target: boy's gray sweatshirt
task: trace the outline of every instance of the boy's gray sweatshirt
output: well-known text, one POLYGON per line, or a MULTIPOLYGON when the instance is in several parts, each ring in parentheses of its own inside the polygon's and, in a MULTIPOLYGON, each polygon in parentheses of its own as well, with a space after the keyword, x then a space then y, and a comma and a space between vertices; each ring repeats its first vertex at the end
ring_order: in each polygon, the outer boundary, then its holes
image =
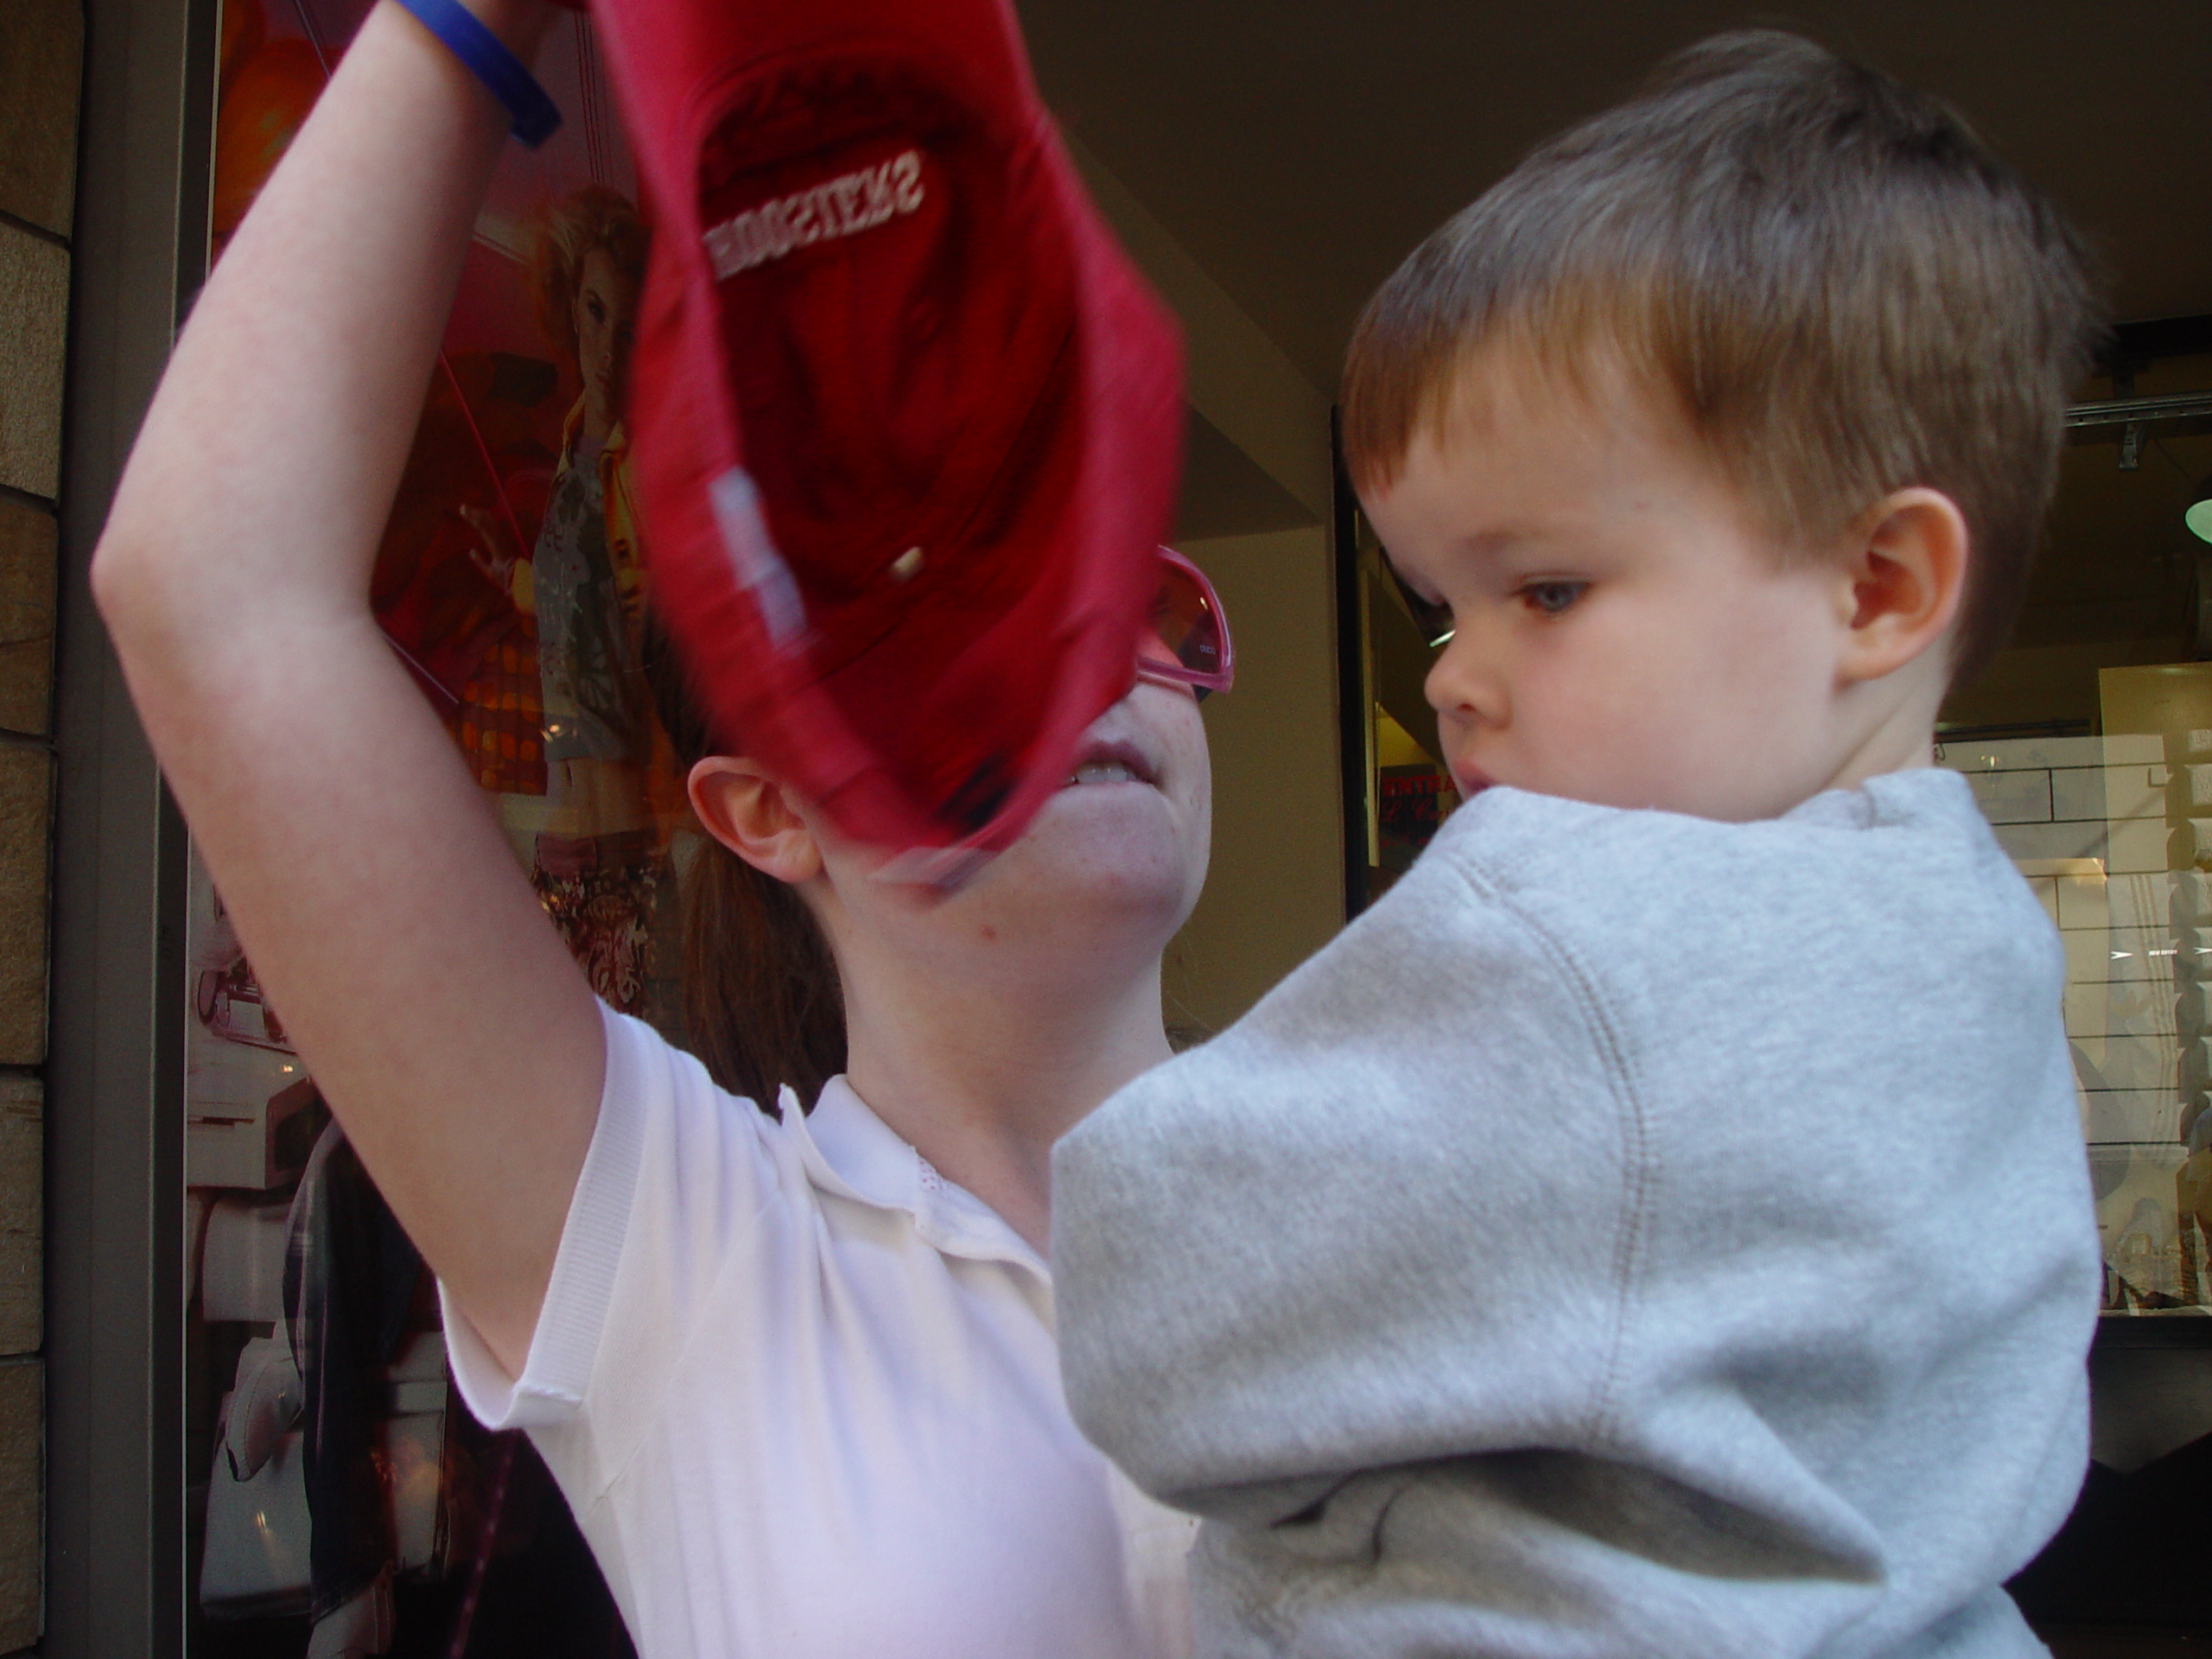
POLYGON ((1954 774, 1930 768, 1817 797, 1783 819, 1735 825, 1491 790, 1457 812, 1403 881, 1226 1033, 1123 1089, 1063 1141, 1055 1157, 1053 1251, 1065 1380, 1077 1421, 1143 1488, 1208 1517, 1194 1560, 1201 1655, 1392 1656, 2001 1656, 2042 1652, 2000 1586, 2063 1522, 2086 1465, 2086 1363, 2101 1271, 2061 1007, 2063 961, 2055 931, 1954 774))

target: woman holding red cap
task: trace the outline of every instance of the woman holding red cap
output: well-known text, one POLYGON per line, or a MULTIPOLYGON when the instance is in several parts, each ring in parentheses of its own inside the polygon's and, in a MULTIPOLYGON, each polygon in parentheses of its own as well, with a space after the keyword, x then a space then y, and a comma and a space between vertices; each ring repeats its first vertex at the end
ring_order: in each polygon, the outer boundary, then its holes
MULTIPOLYGON (((119 491, 93 569, 94 588, 151 740, 261 979, 369 1171, 441 1281, 459 1382, 488 1424, 528 1428, 558 1476, 647 1659, 688 1656, 1136 1656, 1179 1652, 1188 1642, 1181 1570, 1190 1526, 1130 1489, 1073 1429, 1059 1390, 1046 1264, 1052 1144, 1112 1090, 1168 1053, 1160 1010, 1160 952, 1194 903, 1206 863, 1210 782, 1190 673, 1154 660, 1091 731, 1070 779, 1019 842, 957 897, 939 901, 875 878, 880 855, 847 842, 760 765, 705 748, 695 723, 690 796, 706 831, 688 967, 702 1064, 594 1000, 368 607, 368 573, 505 118, 471 73, 418 21, 390 3, 372 12, 318 107, 200 296, 119 491)), ((480 18, 526 58, 546 20, 536 0, 472 0, 480 18)))

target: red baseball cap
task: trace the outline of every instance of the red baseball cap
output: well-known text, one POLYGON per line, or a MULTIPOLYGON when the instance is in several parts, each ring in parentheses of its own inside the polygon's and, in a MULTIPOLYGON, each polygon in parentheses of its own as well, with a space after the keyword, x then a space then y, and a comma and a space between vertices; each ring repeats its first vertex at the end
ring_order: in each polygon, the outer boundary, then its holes
POLYGON ((765 762, 823 808, 842 833, 894 852, 886 874, 951 886, 1012 842, 1065 777, 1083 731, 1127 690, 1176 490, 1181 445, 1180 351, 1175 328, 1089 203, 1031 79, 1014 16, 1004 0, 770 0, 747 4, 601 0, 593 14, 624 109, 655 229, 634 353, 628 421, 651 593, 721 740, 765 762))

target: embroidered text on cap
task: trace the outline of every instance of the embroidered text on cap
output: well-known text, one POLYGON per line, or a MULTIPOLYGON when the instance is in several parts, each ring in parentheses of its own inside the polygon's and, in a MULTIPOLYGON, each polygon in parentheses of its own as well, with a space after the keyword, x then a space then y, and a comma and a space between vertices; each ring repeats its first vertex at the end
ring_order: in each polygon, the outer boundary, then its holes
POLYGON ((919 208, 925 200, 919 152, 911 149, 880 165, 858 169, 809 189, 772 200, 707 229, 704 238, 718 280, 754 268, 823 240, 851 236, 919 208))

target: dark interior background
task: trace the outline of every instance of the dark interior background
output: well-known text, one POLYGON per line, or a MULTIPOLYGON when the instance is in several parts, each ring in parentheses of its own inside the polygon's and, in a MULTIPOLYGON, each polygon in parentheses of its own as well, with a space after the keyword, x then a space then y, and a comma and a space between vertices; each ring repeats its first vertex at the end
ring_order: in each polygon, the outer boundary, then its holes
MULTIPOLYGON (((1287 0, 1262 7, 1222 0, 1019 0, 1042 86, 1064 124, 1151 212, 1325 397, 1334 397, 1344 342, 1363 300, 1421 238, 1502 175, 1533 143, 1629 92, 1661 57, 1715 30, 1752 24, 1792 28, 1947 97, 2010 160, 2056 195, 2093 239, 2107 267, 2116 320, 2212 314, 2212 8, 2202 0, 2025 0, 2005 5, 1835 0, 1777 10, 1707 0, 1552 0, 1540 6, 1477 0, 1287 0)), ((2196 546, 2180 524, 2180 509, 2212 468, 2212 438, 2202 424, 2154 430, 2135 469, 2118 467, 2118 431, 2107 429, 2069 454, 2060 504, 2017 642, 2039 655, 2007 664, 1955 712, 1972 719, 2093 719, 2099 661, 2155 661, 2190 655, 2196 546)), ((1181 533, 1199 536, 1287 527, 1312 518, 1204 421, 1195 423, 1181 533)), ((2135 387, 2141 393, 2212 387, 2212 356, 2144 364, 2135 387)), ((2113 395, 2099 381, 2083 397, 2113 395)))

